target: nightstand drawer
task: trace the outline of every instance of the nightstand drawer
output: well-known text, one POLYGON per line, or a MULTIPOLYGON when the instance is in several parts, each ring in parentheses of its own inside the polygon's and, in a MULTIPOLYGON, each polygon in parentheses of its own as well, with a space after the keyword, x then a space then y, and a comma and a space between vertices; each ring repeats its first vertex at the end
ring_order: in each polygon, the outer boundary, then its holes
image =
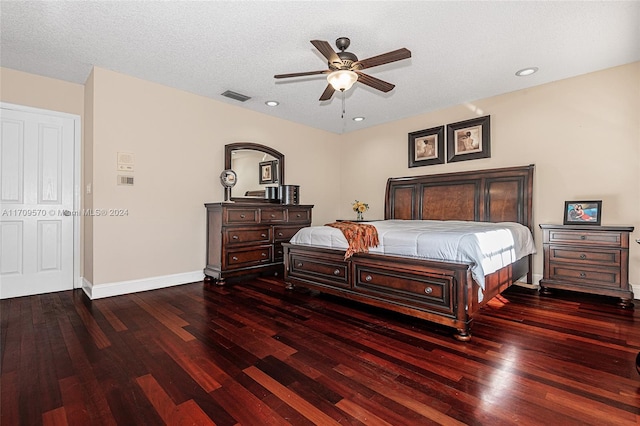
POLYGON ((550 230, 548 236, 548 243, 559 243, 579 245, 588 245, 594 247, 622 247, 622 232, 608 232, 564 230, 550 230))
POLYGON ((619 288, 621 283, 621 274, 619 268, 607 268, 581 267, 577 265, 570 265, 558 263, 550 263, 549 268, 549 280, 556 281, 564 281, 582 285, 586 287, 591 286, 607 286, 619 288))
POLYGON ((584 249, 587 247, 571 247, 555 245, 549 246, 549 259, 553 262, 561 262, 572 263, 578 265, 599 265, 615 267, 620 267, 621 263, 621 254, 620 250, 600 250, 584 249))

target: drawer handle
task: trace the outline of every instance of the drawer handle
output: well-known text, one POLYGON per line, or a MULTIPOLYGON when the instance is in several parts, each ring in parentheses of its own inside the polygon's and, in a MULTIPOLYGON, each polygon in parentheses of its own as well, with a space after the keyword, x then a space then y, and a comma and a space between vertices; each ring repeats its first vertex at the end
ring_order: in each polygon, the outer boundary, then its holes
POLYGON ((427 294, 431 294, 433 291, 432 287, 426 287, 424 290, 425 293, 427 294))
POLYGON ((233 235, 232 238, 234 240, 238 240, 239 237, 237 235, 233 235))
POLYGON ((584 272, 581 272, 580 275, 581 278, 584 278, 588 275, 584 272))
POLYGON ((242 219, 245 218, 245 214, 241 214, 240 216, 242 219))
POLYGON ((267 235, 263 233, 261 235, 262 238, 266 238, 267 235))
POLYGON ((585 259, 587 258, 586 254, 581 254, 580 257, 580 259, 585 259))
POLYGON ((282 231, 281 233, 280 231, 278 234, 279 237, 282 237, 283 235, 282 231))
POLYGON ((584 235, 582 235, 580 236, 581 240, 585 240, 586 238, 586 236, 584 235))
POLYGON ((233 255, 232 260, 237 261, 238 259, 238 257, 234 256, 233 255))
POLYGON ((335 269, 333 273, 333 274, 337 276, 340 275, 340 271, 339 269, 335 269))
POLYGON ((370 282, 372 280, 372 276, 371 275, 367 275, 365 278, 365 281, 370 282))
POLYGON ((302 217, 300 216, 302 215, 298 213, 296 216, 298 218, 302 217))
POLYGON ((267 257, 267 253, 263 252, 261 254, 262 257, 267 257))
POLYGON ((303 263, 301 262, 299 262, 295 265, 298 267, 302 267, 303 265, 303 263))
POLYGON ((270 216, 271 218, 275 218, 275 214, 271 214, 270 216))

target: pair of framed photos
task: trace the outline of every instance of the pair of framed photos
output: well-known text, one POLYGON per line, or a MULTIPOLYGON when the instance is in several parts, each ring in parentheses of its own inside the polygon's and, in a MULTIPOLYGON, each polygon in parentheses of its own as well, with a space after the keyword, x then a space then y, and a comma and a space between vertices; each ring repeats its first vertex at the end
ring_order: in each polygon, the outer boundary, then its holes
MULTIPOLYGON (((447 134, 446 143, 447 162, 462 161, 490 157, 490 116, 482 117, 446 125, 447 134)), ((445 125, 409 133, 409 167, 415 167, 445 163, 445 125)))

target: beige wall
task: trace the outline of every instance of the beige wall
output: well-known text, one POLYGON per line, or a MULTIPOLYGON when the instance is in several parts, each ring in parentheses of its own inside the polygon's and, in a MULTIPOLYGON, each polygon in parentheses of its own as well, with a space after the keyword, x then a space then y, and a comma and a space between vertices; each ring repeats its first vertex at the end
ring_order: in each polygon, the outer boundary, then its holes
POLYGON ((55 111, 64 112, 84 116, 84 86, 55 79, 35 75, 6 68, 0 68, 0 101, 55 111))
POLYGON ((188 93, 95 67, 93 74, 93 204, 95 209, 128 209, 128 215, 123 217, 95 217, 93 229, 93 285, 202 270, 205 260, 205 216, 203 203, 223 200, 223 189, 219 182, 219 175, 224 167, 224 144, 240 141, 255 142, 270 146, 286 155, 286 183, 302 185, 301 201, 318 205, 313 213, 314 223, 324 223, 334 219, 332 207, 338 202, 339 173, 327 176, 326 170, 330 169, 339 139, 338 135, 310 128, 188 93), (135 156, 134 187, 117 186, 116 152, 132 152, 135 156))
MULTIPOLYGON (((223 167, 224 144, 245 140, 268 145, 286 154, 286 183, 301 185, 302 203, 314 204, 314 224, 322 224, 340 217, 353 217, 350 206, 355 198, 369 203, 371 209, 364 217, 383 217, 384 190, 387 177, 394 177, 530 164, 535 164, 534 221, 538 223, 561 223, 564 200, 577 199, 603 199, 603 225, 624 224, 636 226, 632 239, 640 237, 640 63, 619 67, 474 102, 343 135, 336 135, 95 67, 85 87, 1 68, 2 101, 84 115, 85 142, 83 172, 86 183, 93 185, 93 196, 83 195, 85 208, 128 209, 128 217, 97 217, 85 232, 85 276, 96 285, 202 270, 205 257, 205 231, 204 202, 221 201, 224 192, 217 178, 223 167), (491 114, 492 158, 433 166, 407 168, 408 132, 491 114), (122 151, 135 153, 135 187, 117 187, 116 153, 122 151)), ((631 243, 631 282, 640 286, 640 245, 631 243)), ((542 274, 542 254, 535 259, 534 272, 542 274)), ((541 233, 536 229, 537 250, 541 253, 541 233)))
POLYGON ((535 236, 538 250, 533 272, 542 275, 541 233, 537 225, 541 223, 562 223, 564 200, 603 200, 602 225, 635 225, 630 251, 630 282, 640 286, 640 245, 634 242, 640 235, 640 75, 640 62, 494 97, 485 99, 363 130, 345 135, 341 156, 342 188, 339 208, 343 217, 355 217, 349 207, 354 199, 369 202, 370 210, 364 217, 382 218, 384 214, 384 191, 387 178, 531 164, 535 164, 534 205, 535 236), (408 133, 485 115, 491 115, 491 158, 408 169, 408 133))

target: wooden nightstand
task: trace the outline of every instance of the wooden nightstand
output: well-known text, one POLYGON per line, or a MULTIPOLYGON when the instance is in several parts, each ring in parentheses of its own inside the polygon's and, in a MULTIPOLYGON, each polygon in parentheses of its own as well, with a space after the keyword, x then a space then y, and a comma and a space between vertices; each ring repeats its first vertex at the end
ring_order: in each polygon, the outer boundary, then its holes
POLYGON ((630 289, 628 281, 629 257, 629 235, 635 228, 631 226, 547 225, 542 223, 540 227, 543 231, 543 243, 544 261, 543 278, 540 282, 541 293, 548 294, 550 288, 562 289, 609 296, 620 297, 620 307, 632 307, 633 293, 630 289))

